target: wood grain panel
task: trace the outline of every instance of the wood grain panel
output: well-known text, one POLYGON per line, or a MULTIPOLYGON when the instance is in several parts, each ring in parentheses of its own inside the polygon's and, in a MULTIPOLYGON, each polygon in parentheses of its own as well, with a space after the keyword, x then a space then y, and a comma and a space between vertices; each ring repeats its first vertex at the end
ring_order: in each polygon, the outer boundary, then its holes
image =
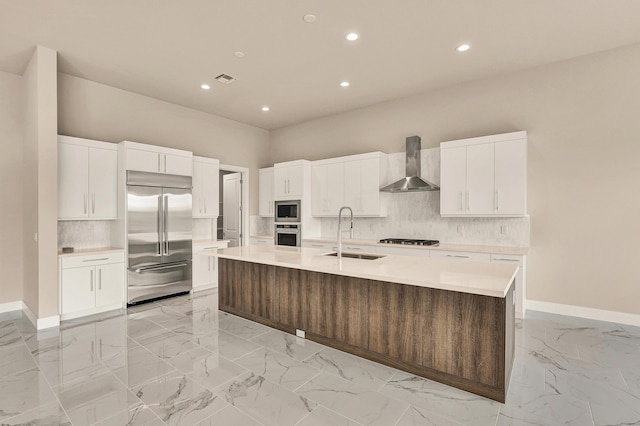
POLYGON ((242 292, 243 280, 242 271, 244 262, 220 258, 218 263, 219 283, 219 306, 226 306, 237 309, 240 309, 242 304, 242 292))

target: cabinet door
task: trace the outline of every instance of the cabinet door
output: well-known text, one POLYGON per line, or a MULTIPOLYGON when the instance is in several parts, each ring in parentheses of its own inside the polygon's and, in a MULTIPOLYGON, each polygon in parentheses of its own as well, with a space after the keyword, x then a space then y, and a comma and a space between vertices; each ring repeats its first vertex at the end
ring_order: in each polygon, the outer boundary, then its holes
POLYGON ((192 217, 201 217, 203 214, 202 179, 203 170, 203 163, 197 162, 194 161, 193 167, 192 184, 193 187, 192 192, 192 217))
POLYGON ((317 164, 311 166, 311 212, 312 216, 325 216, 328 212, 328 168, 329 164, 317 164))
POLYGON ((96 280, 95 273, 95 269, 92 265, 91 267, 85 267, 65 269, 62 270, 62 314, 70 313, 94 308, 95 304, 95 284, 96 280))
POLYGON ((288 195, 292 197, 301 197, 303 193, 304 183, 304 167, 301 165, 296 165, 288 167, 288 195))
POLYGON ((274 167, 274 199, 286 199, 288 196, 288 167, 274 167))
POLYGON ((203 211, 204 217, 213 218, 219 216, 219 167, 217 164, 207 163, 201 163, 202 178, 201 182, 203 211))
POLYGON ((274 199, 273 195, 274 189, 274 172, 272 167, 268 169, 261 169, 259 172, 259 215, 266 217, 273 217, 274 213, 274 199))
POLYGON ((326 214, 329 216, 337 216, 340 208, 344 205, 345 179, 344 173, 345 171, 345 162, 340 162, 338 163, 332 163, 327 165, 327 178, 326 182, 327 192, 327 203, 326 214))
POLYGON ((379 160, 375 158, 360 160, 360 166, 361 192, 360 196, 361 200, 359 215, 374 216, 380 216, 380 202, 379 179, 379 160))
POLYGON ((465 213, 466 177, 466 147, 449 148, 441 149, 441 169, 440 212, 443 215, 460 215, 465 213))
POLYGON ((482 215, 494 213, 494 183, 495 179, 494 154, 494 143, 489 143, 485 144, 467 146, 467 198, 466 202, 467 214, 480 214, 482 215))
POLYGON ((96 289, 95 303, 96 307, 120 304, 124 303, 124 264, 121 263, 96 266, 96 273, 97 277, 95 277, 96 289))
POLYGON ((156 173, 161 172, 161 159, 162 155, 156 152, 134 149, 128 148, 126 151, 126 170, 132 170, 148 172, 154 172, 156 173))
POLYGON ((163 164, 161 166, 164 173, 176 175, 192 176, 193 172, 193 162, 192 157, 186 156, 182 156, 167 154, 161 154, 163 164))
POLYGON ((193 279, 193 289, 196 290, 203 287, 208 287, 212 285, 211 256, 195 253, 194 252, 193 258, 193 262, 192 266, 193 270, 192 281, 193 279))
POLYGON ((71 219, 84 218, 88 217, 89 207, 89 199, 88 186, 89 176, 88 153, 88 147, 63 143, 59 143, 58 146, 58 219, 71 219))
POLYGON ((527 157, 526 147, 526 139, 502 142, 495 143, 495 213, 507 215, 522 215, 526 214, 527 157))
POLYGON ((360 161, 349 161, 344 163, 344 205, 352 208, 355 215, 360 213, 361 207, 360 199, 361 191, 361 178, 360 161))
POLYGON ((89 191, 90 195, 89 204, 89 216, 96 219, 117 219, 117 151, 97 148, 89 148, 89 191))

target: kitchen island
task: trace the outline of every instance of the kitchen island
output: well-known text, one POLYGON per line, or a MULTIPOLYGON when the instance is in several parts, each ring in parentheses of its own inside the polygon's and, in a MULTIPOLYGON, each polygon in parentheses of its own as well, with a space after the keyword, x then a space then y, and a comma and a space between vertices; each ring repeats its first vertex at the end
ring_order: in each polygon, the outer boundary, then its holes
POLYGON ((373 260, 331 257, 322 249, 269 246, 248 246, 224 249, 210 255, 219 257, 219 309, 294 334, 299 330, 304 331, 307 339, 499 401, 505 400, 514 354, 514 280, 518 266, 387 255, 373 260))

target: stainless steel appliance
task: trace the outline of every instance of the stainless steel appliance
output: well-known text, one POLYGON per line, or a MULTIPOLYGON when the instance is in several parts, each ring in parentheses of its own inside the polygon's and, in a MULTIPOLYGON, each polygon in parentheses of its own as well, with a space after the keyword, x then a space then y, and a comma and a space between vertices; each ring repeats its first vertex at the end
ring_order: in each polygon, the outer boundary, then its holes
POLYGON ((389 244, 414 245, 423 246, 431 246, 439 244, 438 240, 411 239, 394 238, 387 238, 379 240, 380 243, 389 244))
POLYGON ((301 244, 301 224, 297 223, 288 223, 286 224, 275 224, 275 245, 299 247, 301 244))
POLYGON ((274 222, 292 222, 297 223, 301 222, 301 204, 300 200, 290 200, 286 201, 275 201, 275 210, 274 222))
POLYGON ((421 138, 417 136, 406 137, 406 152, 405 161, 406 177, 388 185, 380 189, 381 192, 403 192, 426 191, 436 191, 440 190, 439 186, 420 177, 421 167, 421 138))
POLYGON ((127 229, 128 259, 127 272, 128 286, 127 303, 131 304, 174 294, 190 291, 192 287, 191 261, 192 257, 192 184, 191 177, 131 171, 127 171, 127 229))

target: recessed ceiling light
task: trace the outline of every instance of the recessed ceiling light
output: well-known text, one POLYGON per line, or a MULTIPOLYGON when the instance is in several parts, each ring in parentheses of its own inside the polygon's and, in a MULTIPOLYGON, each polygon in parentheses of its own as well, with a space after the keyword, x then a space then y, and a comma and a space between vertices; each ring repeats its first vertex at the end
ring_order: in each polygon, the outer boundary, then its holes
POLYGON ((356 33, 352 32, 348 34, 347 34, 345 38, 350 41, 354 41, 358 39, 359 37, 360 36, 356 33))
POLYGON ((469 44, 462 44, 456 47, 456 51, 460 52, 464 52, 468 51, 471 47, 469 44))
POLYGON ((209 90, 210 89, 210 85, 206 84, 202 84, 200 87, 205 90, 209 90))
POLYGON ((267 112, 271 110, 270 109, 268 106, 263 106, 262 109, 263 112, 267 112))
POLYGON ((316 15, 311 14, 307 14, 303 16, 303 20, 308 23, 313 23, 315 22, 317 18, 316 15))
POLYGON ((350 86, 350 83, 348 81, 344 81, 340 83, 341 88, 342 87, 346 87, 350 86))
POLYGON ((245 53, 240 51, 237 51, 233 54, 238 58, 243 58, 245 57, 245 53))

